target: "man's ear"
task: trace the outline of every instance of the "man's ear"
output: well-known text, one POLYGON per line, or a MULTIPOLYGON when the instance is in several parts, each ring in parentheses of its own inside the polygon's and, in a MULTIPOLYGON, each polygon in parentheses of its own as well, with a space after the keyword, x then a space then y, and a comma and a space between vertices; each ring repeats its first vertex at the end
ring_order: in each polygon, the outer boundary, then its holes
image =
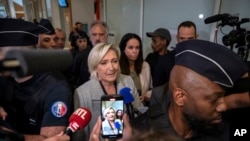
POLYGON ((175 102, 178 106, 183 106, 184 104, 184 100, 185 94, 184 90, 183 90, 179 88, 175 88, 173 92, 173 98, 175 102))

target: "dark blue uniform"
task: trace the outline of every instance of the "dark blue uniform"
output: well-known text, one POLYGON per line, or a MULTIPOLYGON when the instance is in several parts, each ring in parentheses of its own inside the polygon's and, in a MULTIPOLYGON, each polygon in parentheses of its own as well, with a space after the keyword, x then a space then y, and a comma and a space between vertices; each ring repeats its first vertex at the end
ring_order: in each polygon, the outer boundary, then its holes
POLYGON ((7 110, 9 120, 7 120, 18 132, 26 134, 40 134, 40 127, 57 126, 68 126, 68 119, 71 113, 72 97, 72 93, 70 88, 67 82, 62 74, 54 72, 52 73, 46 73, 38 75, 34 75, 31 79, 22 83, 15 84, 14 94, 13 98, 9 104, 9 108, 5 108, 11 110, 7 110))

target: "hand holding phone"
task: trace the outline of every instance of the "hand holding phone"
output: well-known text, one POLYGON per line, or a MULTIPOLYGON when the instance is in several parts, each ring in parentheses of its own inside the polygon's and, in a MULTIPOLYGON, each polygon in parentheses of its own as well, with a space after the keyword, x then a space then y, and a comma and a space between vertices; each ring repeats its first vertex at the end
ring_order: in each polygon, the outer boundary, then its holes
POLYGON ((124 100, 122 96, 118 95, 111 95, 113 96, 107 95, 105 95, 101 97, 101 106, 102 112, 101 110, 102 124, 102 137, 105 138, 118 138, 122 137, 123 133, 123 122, 122 118, 124 111, 124 100))
MULTIPOLYGON (((132 128, 130 124, 128 115, 125 113, 124 113, 122 118, 123 120, 124 129, 123 130, 123 137, 118 139, 115 140, 117 141, 130 140, 132 136, 132 128)), ((94 126, 90 135, 89 141, 100 141, 100 139, 99 135, 101 135, 101 129, 102 123, 101 116, 99 116, 94 126)))

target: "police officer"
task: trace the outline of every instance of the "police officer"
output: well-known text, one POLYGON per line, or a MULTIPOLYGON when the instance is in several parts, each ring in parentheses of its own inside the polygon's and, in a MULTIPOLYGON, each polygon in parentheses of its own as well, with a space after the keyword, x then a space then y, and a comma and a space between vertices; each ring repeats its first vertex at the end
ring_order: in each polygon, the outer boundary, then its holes
MULTIPOLYGON (((6 98, 6 104, 2 105, 8 114, 6 120, 0 119, 0 125, 10 129, 24 134, 25 140, 32 140, 36 141, 43 140, 48 137, 52 137, 65 130, 68 124, 68 119, 70 115, 71 111, 70 112, 72 101, 72 93, 70 88, 67 82, 62 74, 58 72, 46 72, 40 74, 32 75, 19 78, 15 77, 11 77, 13 81, 7 80, 12 83, 13 91, 6 90, 6 94, 2 94, 4 98, 6 98)), ((43 28, 33 23, 21 20, 11 19, 0 19, 0 60, 4 58, 5 54, 9 50, 18 50, 35 48, 33 46, 37 44, 38 40, 38 34, 45 33, 48 31, 43 28)), ((1 71, 0 74, 8 74, 5 72, 1 71)))
MULTIPOLYGON (((148 123, 149 127, 168 133, 178 138, 178 140, 200 141, 201 140, 226 141, 234 139, 229 136, 233 135, 230 131, 235 131, 235 127, 232 127, 232 122, 228 122, 224 116, 224 112, 234 108, 250 106, 249 93, 250 89, 249 88, 250 81, 248 73, 249 69, 239 56, 224 46, 207 41, 201 40, 189 40, 178 44, 176 48, 175 63, 170 75, 170 80, 168 85, 161 86, 153 88, 149 109, 147 114, 148 120, 139 119, 134 127, 143 126, 148 123), (248 87, 242 87, 242 85, 246 85, 248 87), (141 121, 144 123, 139 123, 141 121)), ((244 125, 240 126, 244 129, 249 128, 249 127, 246 121, 244 125)), ((242 119, 247 113, 244 115, 237 115, 242 119)), ((238 138, 237 140, 242 140, 242 138, 238 138)))

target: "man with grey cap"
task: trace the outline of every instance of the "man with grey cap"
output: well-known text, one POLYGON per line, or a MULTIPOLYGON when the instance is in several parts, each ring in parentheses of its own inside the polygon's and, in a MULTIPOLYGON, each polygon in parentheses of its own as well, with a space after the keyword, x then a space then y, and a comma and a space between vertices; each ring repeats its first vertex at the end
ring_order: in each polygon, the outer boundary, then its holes
POLYGON ((249 79, 248 73, 249 69, 237 54, 225 47, 208 41, 198 40, 188 40, 176 45, 175 65, 171 71, 169 85, 154 88, 153 87, 148 116, 148 122, 151 128, 158 130, 165 131, 182 140, 197 141, 205 140, 210 141, 229 141, 229 127, 227 122, 222 118, 224 112, 233 108, 238 108, 244 106, 250 106, 249 93, 249 87, 235 88, 239 86, 239 83, 248 83, 245 85, 249 86, 250 82, 241 80, 249 79), (229 99, 234 96, 234 100, 239 102, 243 105, 232 106, 235 104, 229 99), (241 89, 229 95, 224 95, 232 89, 241 89))
MULTIPOLYGON (((170 72, 174 65, 174 62, 175 50, 172 50, 165 55, 160 58, 155 66, 155 70, 156 70, 152 78, 153 78, 153 87, 156 87, 164 84, 168 82, 169 81, 170 73, 170 72)), ((197 39, 198 37, 197 31, 196 30, 196 26, 194 22, 190 21, 183 21, 183 22, 179 24, 177 33, 176 38, 178 42, 179 43, 183 41, 189 40, 192 39, 197 39)))
POLYGON ((168 50, 167 49, 168 46, 171 41, 171 37, 170 33, 167 29, 163 28, 159 28, 152 32, 147 32, 146 35, 151 38, 152 38, 152 41, 151 46, 153 50, 153 52, 148 54, 145 60, 149 63, 151 70, 151 75, 152 77, 155 71, 155 65, 158 61, 159 57, 164 55, 167 54, 168 50))

